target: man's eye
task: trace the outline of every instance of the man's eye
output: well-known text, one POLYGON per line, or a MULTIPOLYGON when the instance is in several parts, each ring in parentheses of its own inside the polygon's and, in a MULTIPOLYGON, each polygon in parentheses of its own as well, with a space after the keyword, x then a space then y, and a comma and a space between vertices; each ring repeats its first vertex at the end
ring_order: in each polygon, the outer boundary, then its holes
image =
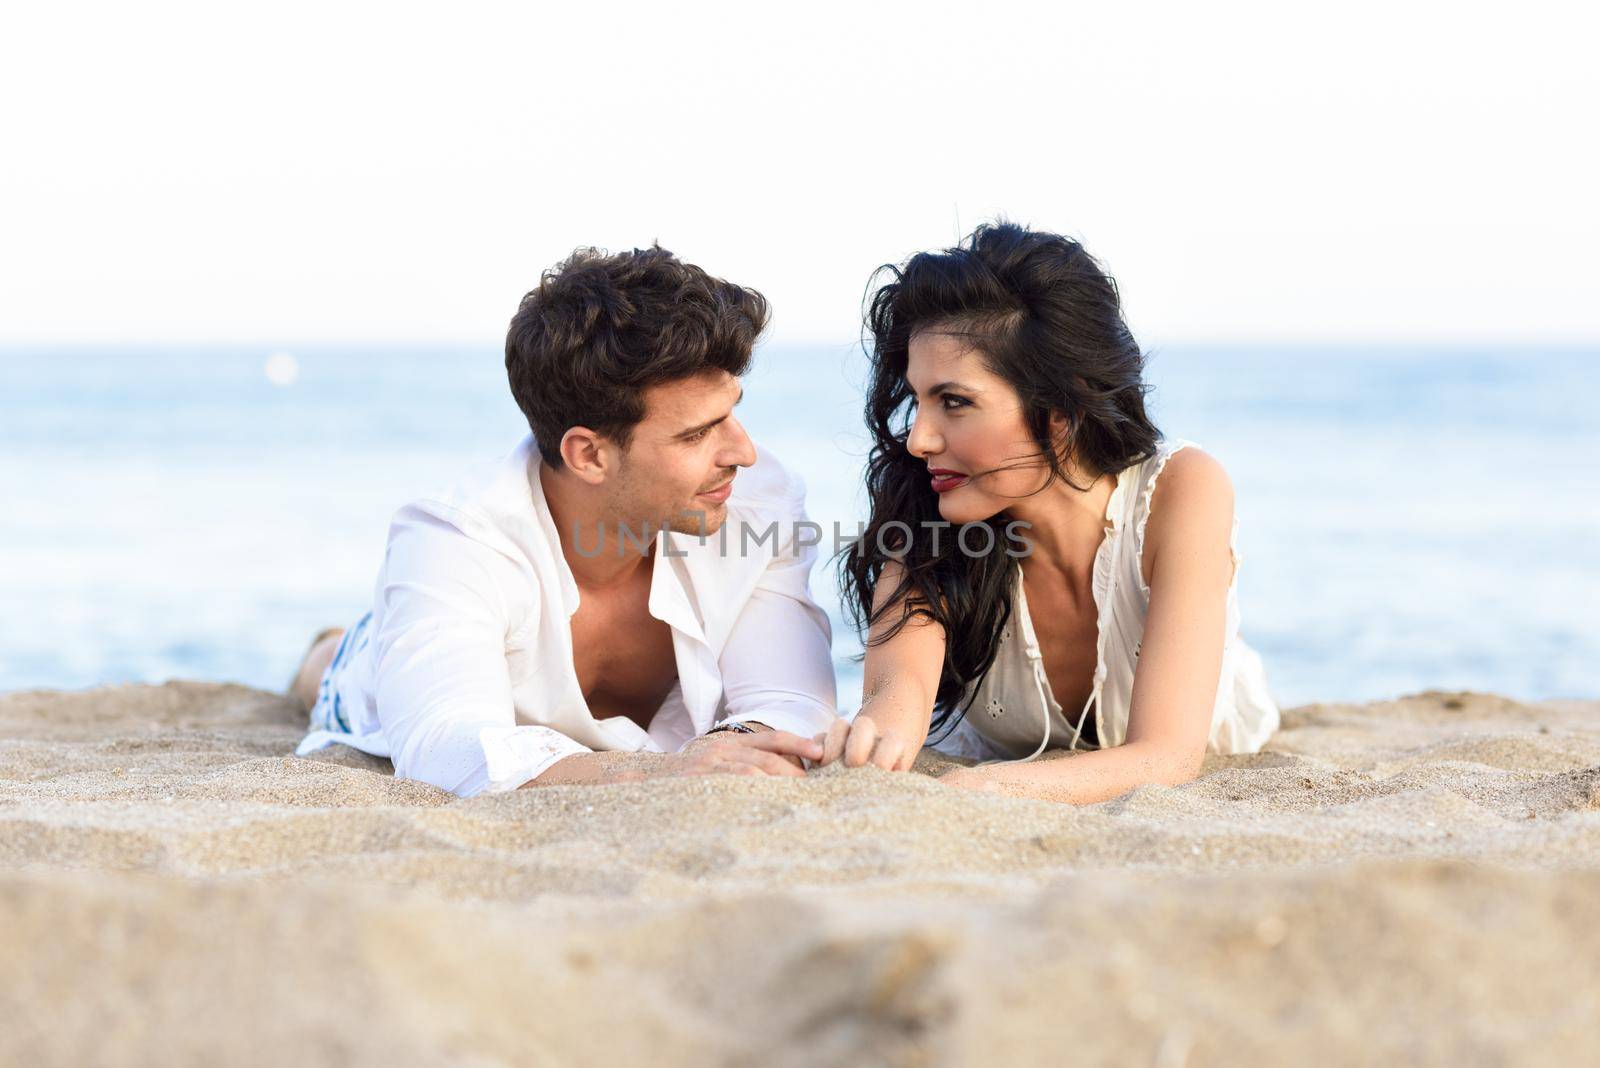
POLYGON ((710 431, 710 428, 705 428, 691 435, 685 439, 687 442, 694 443, 704 440, 710 431))

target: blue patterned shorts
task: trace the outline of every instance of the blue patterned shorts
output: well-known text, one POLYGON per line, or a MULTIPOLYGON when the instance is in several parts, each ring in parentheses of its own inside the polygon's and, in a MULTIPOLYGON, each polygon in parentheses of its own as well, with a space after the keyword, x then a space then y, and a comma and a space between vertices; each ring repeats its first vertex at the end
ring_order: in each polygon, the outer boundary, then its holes
POLYGON ((369 610, 352 626, 346 630, 320 682, 317 701, 309 713, 311 729, 350 733, 351 726, 342 704, 338 681, 341 670, 369 644, 372 614, 369 610))

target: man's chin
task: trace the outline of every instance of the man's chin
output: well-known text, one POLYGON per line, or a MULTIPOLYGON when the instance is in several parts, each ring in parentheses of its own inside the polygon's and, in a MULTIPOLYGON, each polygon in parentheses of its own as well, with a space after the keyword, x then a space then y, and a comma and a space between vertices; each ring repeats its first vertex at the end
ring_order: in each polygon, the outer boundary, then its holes
POLYGON ((677 533, 696 537, 716 535, 726 521, 727 511, 725 503, 710 505, 698 505, 683 510, 677 514, 669 524, 669 529, 677 533))

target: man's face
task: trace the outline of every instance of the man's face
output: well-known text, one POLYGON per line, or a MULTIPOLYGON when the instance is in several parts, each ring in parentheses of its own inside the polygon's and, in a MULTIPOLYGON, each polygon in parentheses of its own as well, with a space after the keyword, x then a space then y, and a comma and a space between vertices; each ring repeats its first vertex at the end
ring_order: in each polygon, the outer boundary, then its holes
POLYGON ((632 524, 650 523, 654 530, 664 519, 671 530, 692 535, 709 535, 720 529, 726 518, 726 504, 738 466, 751 466, 756 460, 755 446, 732 412, 743 392, 738 378, 717 369, 688 379, 648 387, 644 394, 646 416, 635 428, 609 499, 611 512, 632 524))

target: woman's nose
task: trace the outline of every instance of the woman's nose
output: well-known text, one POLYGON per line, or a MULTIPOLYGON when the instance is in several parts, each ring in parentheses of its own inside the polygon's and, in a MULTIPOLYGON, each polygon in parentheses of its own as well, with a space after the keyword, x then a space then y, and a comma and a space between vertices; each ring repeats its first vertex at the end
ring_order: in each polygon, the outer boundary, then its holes
POLYGON ((932 427, 919 408, 911 426, 907 441, 907 448, 910 453, 920 459, 925 459, 942 451, 942 440, 932 427))

